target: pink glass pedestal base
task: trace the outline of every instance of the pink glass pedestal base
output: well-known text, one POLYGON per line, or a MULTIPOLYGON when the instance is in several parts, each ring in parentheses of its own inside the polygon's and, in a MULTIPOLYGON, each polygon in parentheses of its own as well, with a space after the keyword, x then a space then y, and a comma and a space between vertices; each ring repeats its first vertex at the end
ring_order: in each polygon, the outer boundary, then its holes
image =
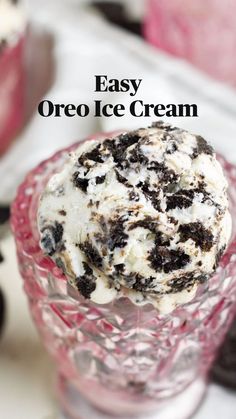
POLYGON ((206 390, 206 383, 201 379, 196 380, 183 392, 165 401, 155 410, 149 413, 146 412, 142 414, 121 416, 117 416, 107 412, 103 412, 92 405, 82 397, 78 391, 73 385, 72 383, 62 376, 58 377, 57 394, 61 405, 62 413, 59 419, 129 419, 190 419, 199 406, 204 397, 206 390))

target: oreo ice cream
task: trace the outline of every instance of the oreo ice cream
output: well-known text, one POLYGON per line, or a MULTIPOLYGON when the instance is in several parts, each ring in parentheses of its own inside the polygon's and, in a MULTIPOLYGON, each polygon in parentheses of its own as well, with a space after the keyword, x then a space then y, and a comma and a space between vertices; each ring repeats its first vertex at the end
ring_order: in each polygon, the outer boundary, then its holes
POLYGON ((71 153, 61 172, 52 176, 42 194, 38 212, 38 223, 41 236, 41 248, 63 270, 69 281, 83 296, 99 304, 107 303, 121 296, 127 296, 137 304, 152 303, 162 312, 170 311, 180 304, 186 303, 194 297, 198 284, 207 281, 216 269, 220 258, 226 247, 231 233, 231 218, 228 208, 227 183, 220 165, 211 146, 201 137, 158 121, 149 128, 124 133, 102 141, 90 140, 82 144, 75 152, 71 153))

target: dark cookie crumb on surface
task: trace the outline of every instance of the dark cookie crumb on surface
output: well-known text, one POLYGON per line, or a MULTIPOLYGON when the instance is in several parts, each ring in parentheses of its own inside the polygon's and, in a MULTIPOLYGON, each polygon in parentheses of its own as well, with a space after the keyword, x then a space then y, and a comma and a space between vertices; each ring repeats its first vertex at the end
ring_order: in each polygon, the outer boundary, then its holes
POLYGON ((151 262, 150 265, 155 271, 159 272, 164 271, 164 273, 168 273, 172 271, 184 268, 190 261, 190 257, 183 251, 179 249, 175 250, 160 246, 155 246, 150 253, 148 260, 151 262))
POLYGON ((180 235, 180 242, 184 242, 188 240, 188 239, 192 239, 195 242, 196 246, 200 247, 203 251, 208 252, 212 247, 214 243, 214 238, 211 232, 204 227, 202 223, 198 222, 192 222, 194 223, 189 223, 180 225, 178 231, 180 235))
POLYGON ((83 262, 84 271, 85 271, 84 275, 81 276, 76 278, 76 286, 78 290, 85 299, 90 299, 91 294, 96 288, 96 282, 94 274, 93 276, 93 271, 86 262, 83 262))
POLYGON ((52 256, 56 251, 59 252, 64 250, 64 244, 62 240, 63 238, 63 226, 59 223, 56 221, 54 225, 45 226, 42 232, 41 244, 43 248, 43 249, 47 255, 52 256))
POLYGON ((103 260, 97 249, 92 245, 92 243, 87 240, 84 242, 79 244, 79 247, 83 252, 91 263, 95 266, 99 268, 101 268, 103 263, 103 260))
POLYGON ((86 193, 88 188, 89 180, 84 178, 82 178, 81 179, 80 174, 77 170, 77 172, 73 173, 72 179, 73 185, 77 188, 81 189, 82 191, 86 193))
POLYGON ((198 135, 199 136, 196 136, 197 143, 197 147, 194 150, 192 155, 192 159, 195 159, 200 154, 204 153, 212 156, 214 154, 214 150, 212 146, 208 144, 206 140, 202 137, 198 135))

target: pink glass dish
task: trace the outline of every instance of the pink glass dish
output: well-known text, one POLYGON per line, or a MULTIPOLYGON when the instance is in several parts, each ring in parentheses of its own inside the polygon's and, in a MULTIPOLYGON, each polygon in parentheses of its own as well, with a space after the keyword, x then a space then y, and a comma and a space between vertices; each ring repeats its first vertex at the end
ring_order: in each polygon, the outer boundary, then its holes
POLYGON ((156 47, 181 58, 184 58, 205 72, 218 79, 236 86, 236 76, 235 71, 236 29, 235 20, 236 4, 235 0, 171 0, 167 1, 163 0, 148 0, 144 31, 147 40, 156 47))
POLYGON ((25 115, 25 84, 26 80, 25 57, 25 52, 26 36, 24 33, 15 44, 4 46, 0 52, 0 101, 1 105, 0 112, 0 155, 6 151, 12 141, 19 131, 23 124, 25 115))
MULTIPOLYGON (((124 417, 148 418, 169 419, 185 419, 191 415, 199 404, 205 390, 208 372, 217 350, 229 327, 235 313, 236 291, 236 265, 235 261, 236 231, 235 220, 232 239, 216 273, 207 284, 199 286, 197 294, 193 301, 176 309, 172 314, 162 315, 150 304, 138 307, 125 297, 108 304, 99 305, 86 300, 67 285, 66 278, 50 259, 44 256, 39 246, 39 237, 36 221, 36 215, 40 193, 50 176, 61 168, 69 150, 75 148, 76 144, 66 150, 60 151, 30 172, 21 186, 12 207, 11 225, 15 238, 20 272, 24 280, 24 288, 27 295, 32 315, 46 347, 56 363, 58 371, 58 394, 62 408, 68 418, 78 419, 124 417)), ((229 182, 229 192, 232 217, 236 220, 236 168, 219 156, 229 182)))

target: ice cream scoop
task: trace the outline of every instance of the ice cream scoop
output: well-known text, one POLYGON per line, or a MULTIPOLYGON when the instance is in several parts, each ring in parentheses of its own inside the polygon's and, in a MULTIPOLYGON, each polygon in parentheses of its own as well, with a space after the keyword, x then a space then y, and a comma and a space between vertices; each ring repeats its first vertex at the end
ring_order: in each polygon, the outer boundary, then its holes
POLYGON ((205 282, 214 272, 231 236, 231 218, 228 208, 227 183, 220 165, 211 146, 201 137, 159 121, 148 128, 143 128, 100 141, 92 139, 81 144, 76 151, 72 152, 61 171, 51 177, 41 197, 38 212, 38 222, 41 246, 45 254, 51 257, 64 272, 70 284, 84 296, 99 304, 107 303, 120 296, 129 296, 136 304, 153 303, 161 312, 169 312, 178 305, 190 301, 195 295, 198 284, 205 282))

